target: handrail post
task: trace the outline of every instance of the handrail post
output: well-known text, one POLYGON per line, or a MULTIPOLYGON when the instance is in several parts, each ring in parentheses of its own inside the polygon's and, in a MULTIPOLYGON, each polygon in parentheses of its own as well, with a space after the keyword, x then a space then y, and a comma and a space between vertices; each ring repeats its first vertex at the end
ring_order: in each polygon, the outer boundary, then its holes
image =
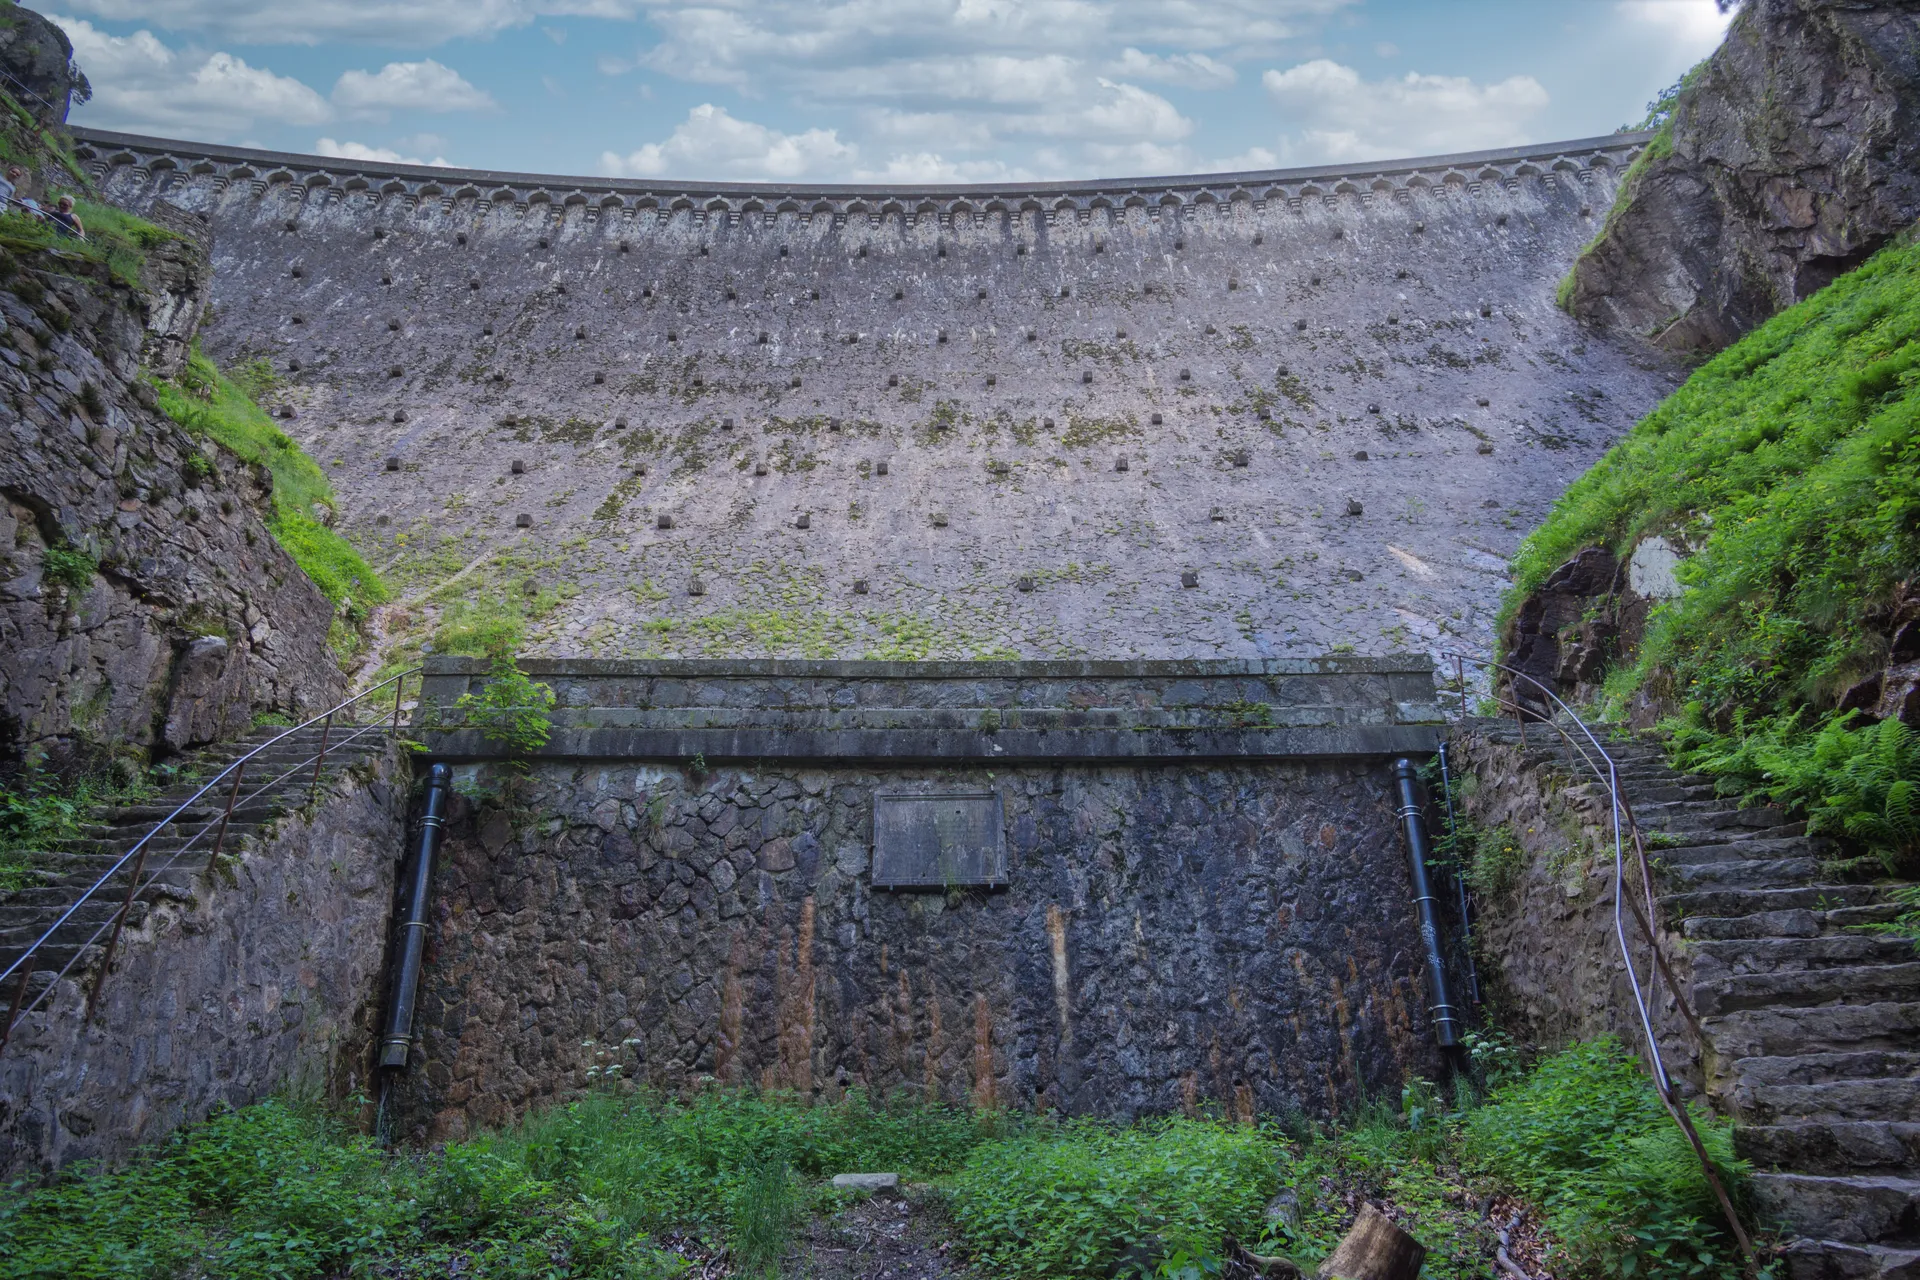
POLYGON ((114 924, 88 997, 84 1021, 91 1020, 110 969, 117 943, 140 886, 140 879, 151 845, 149 840, 143 840, 138 856, 130 873, 126 896, 114 920, 114 924))
POLYGON ((245 771, 245 762, 243 759, 235 768, 234 780, 219 825, 211 858, 216 859, 220 856, 224 842, 224 838, 245 771))
POLYGON ((30 980, 36 968, 37 950, 30 950, 24 958, 25 966, 22 971, 4 1028, 0 1028, 0 1053, 4 1050, 20 1012, 30 980))
POLYGON ((317 803, 317 791, 321 773, 328 748, 333 712, 329 711, 323 727, 319 753, 316 758, 310 787, 309 808, 317 803))

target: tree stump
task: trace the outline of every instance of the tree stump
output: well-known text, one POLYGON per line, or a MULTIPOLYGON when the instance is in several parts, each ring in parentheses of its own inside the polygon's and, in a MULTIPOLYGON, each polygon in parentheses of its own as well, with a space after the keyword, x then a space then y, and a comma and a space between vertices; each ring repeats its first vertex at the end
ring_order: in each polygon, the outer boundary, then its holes
POLYGON ((1425 1247, 1370 1204, 1363 1203, 1354 1225, 1334 1251, 1319 1267, 1317 1274, 1322 1280, 1416 1280, 1427 1252, 1425 1247))

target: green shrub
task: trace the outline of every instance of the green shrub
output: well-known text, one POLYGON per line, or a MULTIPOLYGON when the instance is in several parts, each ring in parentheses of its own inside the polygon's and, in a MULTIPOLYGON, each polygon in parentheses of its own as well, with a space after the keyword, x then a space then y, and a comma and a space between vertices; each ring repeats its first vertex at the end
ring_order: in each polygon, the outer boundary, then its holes
POLYGON ((467 723, 478 727, 485 738, 508 748, 516 754, 523 754, 543 748, 551 734, 551 712, 557 697, 549 685, 533 681, 521 672, 511 656, 502 656, 495 659, 480 694, 464 693, 455 704, 467 723))
POLYGON ((1860 726, 1851 712, 1805 730, 1800 712, 1783 717, 1763 719, 1751 729, 1738 720, 1735 733, 1723 735, 1704 728, 1697 719, 1684 717, 1668 722, 1680 766, 1718 775, 1722 789, 1807 812, 1809 833, 1842 837, 1856 842, 1876 855, 1888 875, 1896 875, 1920 861, 1920 735, 1896 719, 1860 726))
POLYGON ((1076 1121, 1053 1133, 1040 1132, 979 1147, 952 1184, 952 1218, 975 1257, 998 1275, 1061 1280, 1146 1272, 1177 1251, 1191 1258, 1218 1258, 1226 1236, 1253 1242, 1264 1234, 1262 1210, 1280 1184, 1276 1162, 1285 1150, 1272 1134, 1259 1129, 1198 1120, 1164 1119, 1123 1128, 1092 1121, 1076 1121))
MULTIPOLYGON (((1463 1155, 1467 1163, 1515 1187, 1545 1209, 1548 1222, 1580 1274, 1611 1276, 1734 1277, 1741 1271, 1740 1258, 1725 1233, 1720 1210, 1693 1150, 1621 1043, 1605 1038, 1573 1047, 1542 1061, 1524 1077, 1495 1089, 1488 1104, 1468 1114, 1464 1124, 1463 1155)), ((1733 1153, 1729 1126, 1696 1111, 1693 1119, 1724 1182, 1737 1186, 1746 1169, 1733 1153)))
POLYGON ((69 547, 50 547, 45 551, 42 566, 42 578, 77 591, 89 587, 98 572, 98 563, 93 556, 81 549, 69 547))

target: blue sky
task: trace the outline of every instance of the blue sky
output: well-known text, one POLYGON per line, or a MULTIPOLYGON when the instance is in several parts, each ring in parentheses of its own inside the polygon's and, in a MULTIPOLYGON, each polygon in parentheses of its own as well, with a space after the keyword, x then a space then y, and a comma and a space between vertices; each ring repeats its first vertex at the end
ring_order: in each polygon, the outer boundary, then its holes
POLYGON ((97 93, 72 119, 96 127, 309 152, 523 171, 693 179, 936 182, 1082 178, 1276 167, 1429 154, 1602 134, 1640 117, 1648 100, 1717 44, 1727 20, 1712 0, 692 0, 66 0, 45 11, 68 30, 97 93))

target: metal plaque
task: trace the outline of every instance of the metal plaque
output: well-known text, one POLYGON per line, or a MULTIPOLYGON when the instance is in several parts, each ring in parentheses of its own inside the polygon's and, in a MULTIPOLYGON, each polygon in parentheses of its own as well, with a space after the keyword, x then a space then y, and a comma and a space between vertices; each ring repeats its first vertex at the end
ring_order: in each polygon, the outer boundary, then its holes
POLYGON ((874 793, 874 849, 872 885, 880 889, 944 889, 958 887, 1002 887, 1008 883, 1002 799, 996 791, 981 790, 938 793, 874 793))

